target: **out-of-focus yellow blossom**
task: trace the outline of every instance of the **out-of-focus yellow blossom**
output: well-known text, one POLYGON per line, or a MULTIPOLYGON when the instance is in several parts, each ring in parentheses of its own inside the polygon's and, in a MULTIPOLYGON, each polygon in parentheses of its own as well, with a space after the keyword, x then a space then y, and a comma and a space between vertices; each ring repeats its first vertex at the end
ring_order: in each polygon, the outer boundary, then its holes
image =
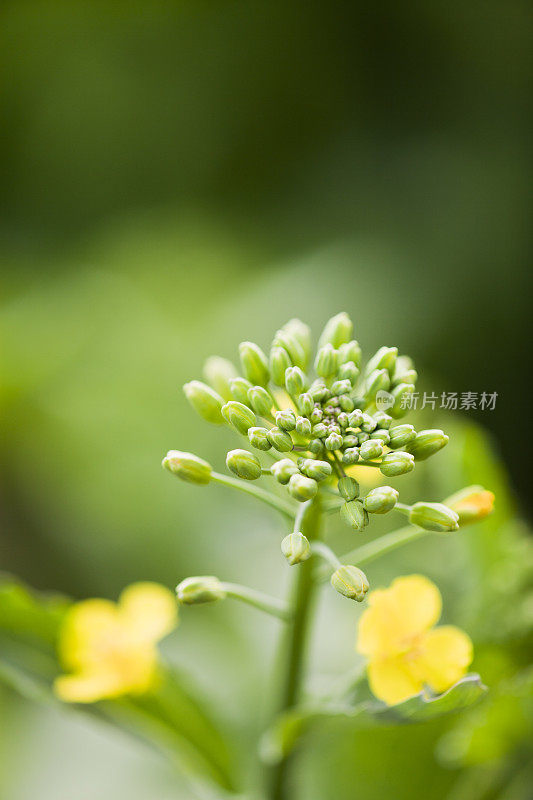
POLYGON ((89 703, 126 694, 140 694, 152 687, 157 679, 158 657, 156 643, 177 625, 177 606, 174 594, 166 588, 155 583, 143 582, 130 585, 121 593, 118 603, 103 599, 91 599, 77 603, 70 609, 61 628, 58 646, 60 660, 68 674, 57 677, 54 686, 55 693, 65 702, 89 703))
POLYGON ((480 521, 492 513, 495 499, 494 494, 481 486, 475 485, 463 489, 445 500, 443 503, 456 512, 459 516, 459 522, 460 526, 480 521))
POLYGON ((368 658, 367 673, 370 687, 374 695, 389 705, 393 705, 419 693, 427 686, 437 694, 449 688, 464 675, 473 658, 473 649, 471 640, 462 630, 450 625, 433 628, 441 614, 442 602, 439 590, 430 580, 420 575, 397 577, 387 589, 373 591, 368 596, 368 607, 362 615, 359 624, 356 649, 368 658))

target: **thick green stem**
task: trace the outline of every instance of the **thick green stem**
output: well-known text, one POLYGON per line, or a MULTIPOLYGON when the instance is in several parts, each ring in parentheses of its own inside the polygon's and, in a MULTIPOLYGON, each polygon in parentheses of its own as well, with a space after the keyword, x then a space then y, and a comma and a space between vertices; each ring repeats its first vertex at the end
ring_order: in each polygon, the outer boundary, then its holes
MULTIPOLYGON (((295 567, 296 576, 292 591, 291 605, 293 616, 286 628, 281 653, 282 686, 278 704, 277 712, 281 713, 298 703, 300 699, 312 605, 316 584, 313 573, 312 559, 295 567)), ((290 764, 290 756, 269 769, 267 795, 270 800, 290 800, 288 781, 290 764)), ((317 499, 306 503, 302 515, 300 529, 311 542, 319 537, 320 510, 317 499)))

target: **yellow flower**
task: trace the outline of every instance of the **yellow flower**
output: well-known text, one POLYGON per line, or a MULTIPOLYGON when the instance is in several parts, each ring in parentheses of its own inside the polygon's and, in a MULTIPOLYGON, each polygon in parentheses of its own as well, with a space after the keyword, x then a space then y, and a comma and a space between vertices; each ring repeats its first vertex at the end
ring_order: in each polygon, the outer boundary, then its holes
POLYGON ((451 508, 459 515, 459 524, 461 526, 482 520, 492 512, 495 498, 493 493, 483 488, 482 486, 474 485, 465 488, 445 500, 444 504, 451 508))
POLYGON ((158 657, 156 643, 177 625, 177 604, 173 593, 164 587, 155 583, 143 582, 130 585, 121 593, 118 603, 103 599, 91 599, 77 603, 69 610, 61 628, 58 646, 60 660, 69 674, 60 676, 55 680, 54 691, 65 702, 89 703, 130 693, 139 694, 148 690, 157 679, 158 657))
POLYGON ((473 647, 470 639, 462 630, 450 625, 433 628, 441 614, 442 602, 439 590, 430 580, 420 575, 397 577, 387 589, 373 591, 368 596, 368 607, 361 617, 358 630, 357 651, 368 657, 367 672, 370 687, 374 695, 389 705, 393 705, 419 693, 427 686, 438 694, 449 688, 464 675, 473 658, 473 647))

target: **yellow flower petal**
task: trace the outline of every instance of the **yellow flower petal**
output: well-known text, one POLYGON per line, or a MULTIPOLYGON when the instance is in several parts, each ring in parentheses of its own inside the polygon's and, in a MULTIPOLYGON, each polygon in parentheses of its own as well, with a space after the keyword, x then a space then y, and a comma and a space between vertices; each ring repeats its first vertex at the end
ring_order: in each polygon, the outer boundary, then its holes
POLYGON ((440 617, 442 604, 439 590, 430 580, 421 575, 402 576, 394 580, 388 589, 371 592, 368 596, 368 607, 362 615, 359 622, 357 648, 359 652, 372 658, 392 656, 405 652, 411 647, 414 639, 429 629, 440 617))
POLYGON ((389 705, 397 704, 421 692, 424 684, 414 676, 407 667, 402 656, 385 659, 381 659, 369 662, 367 669, 368 680, 372 693, 378 698, 389 705))
POLYGON ((120 628, 116 604, 110 601, 101 599, 90 599, 73 605, 67 614, 62 627, 59 644, 59 653, 62 663, 71 670, 78 670, 100 661, 103 653, 115 641, 120 628))
POLYGON ((136 639, 151 642, 156 642, 174 629, 177 623, 177 603, 174 593, 159 584, 147 582, 140 582, 131 585, 123 591, 119 599, 119 606, 121 615, 131 629, 136 639))
POLYGON ((59 698, 66 702, 91 703, 104 698, 115 697, 124 693, 119 679, 112 673, 96 673, 91 673, 60 676, 54 681, 54 691, 59 698))
POLYGON ((413 652, 411 664, 411 668, 424 684, 428 684, 434 692, 440 693, 446 690, 464 676, 473 658, 473 647, 472 642, 468 635, 457 627, 451 625, 438 627, 424 635, 421 641, 419 650, 413 652))

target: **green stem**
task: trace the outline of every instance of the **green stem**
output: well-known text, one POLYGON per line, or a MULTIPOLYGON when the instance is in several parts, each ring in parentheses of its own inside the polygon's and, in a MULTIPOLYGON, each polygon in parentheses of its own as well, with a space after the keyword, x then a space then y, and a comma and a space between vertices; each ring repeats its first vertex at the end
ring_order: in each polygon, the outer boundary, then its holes
POLYGON ((401 503, 396 503, 395 507, 394 505, 394 510, 404 514, 409 515, 410 512, 412 507, 409 505, 401 503))
POLYGON ((272 615, 284 621, 289 621, 291 615, 290 610, 288 605, 282 601, 251 588, 238 584, 223 582, 222 586, 228 597, 240 600, 256 608, 272 615))
POLYGON ((315 555, 320 556, 333 570, 337 570, 342 565, 335 553, 327 545, 320 541, 314 541, 311 545, 311 552, 315 555))
POLYGON ((283 499, 271 494, 263 489, 247 482, 214 472, 211 475, 211 480, 222 485, 237 489, 254 497, 269 505, 291 519, 294 519, 295 512, 292 506, 283 499))
MULTIPOLYGON (((281 653, 282 687, 277 713, 281 713, 297 704, 300 699, 311 610, 316 585, 313 574, 312 561, 302 563, 296 569, 296 576, 292 591, 292 601, 293 617, 286 629, 281 653)), ((286 757, 269 770, 267 796, 271 800, 290 800, 288 777, 291 757, 286 757)), ((315 500, 306 502, 302 510, 301 531, 311 541, 316 540, 319 534, 320 512, 316 497, 315 500)))

